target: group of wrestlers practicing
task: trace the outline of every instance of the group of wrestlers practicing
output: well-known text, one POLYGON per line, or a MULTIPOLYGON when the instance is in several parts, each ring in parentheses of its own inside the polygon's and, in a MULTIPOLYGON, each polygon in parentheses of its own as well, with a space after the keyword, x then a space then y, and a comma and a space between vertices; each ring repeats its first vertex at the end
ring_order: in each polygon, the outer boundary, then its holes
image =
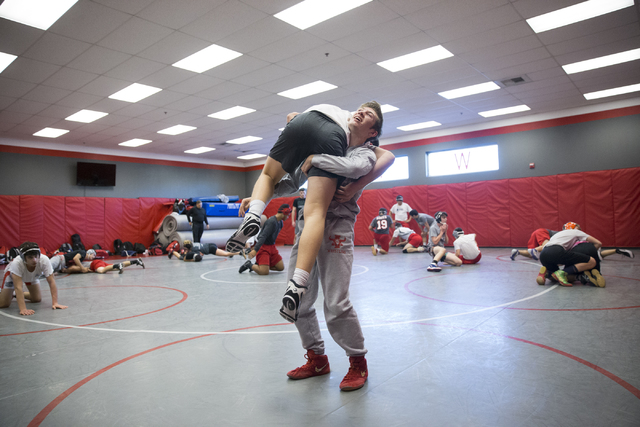
MULTIPOLYGON (((357 315, 349 299, 349 288, 354 255, 354 224, 360 209, 357 202, 365 186, 381 176, 394 162, 394 154, 377 146, 382 131, 383 117, 380 104, 372 101, 363 104, 353 113, 328 104, 316 105, 301 113, 289 113, 287 124, 272 148, 250 197, 242 200, 239 211, 244 220, 226 243, 224 251, 215 245, 185 242, 183 253, 171 251, 168 257, 197 263, 204 255, 233 256, 239 254, 248 259, 239 270, 265 274, 270 270, 284 270, 284 265, 278 253, 268 253, 266 267, 260 261, 266 251, 271 251, 283 222, 292 214, 289 205, 281 205, 277 214, 262 225, 262 214, 270 199, 295 193, 307 179, 308 185, 303 211, 304 225, 297 233, 290 257, 286 288, 279 313, 287 321, 293 323, 298 330, 307 360, 305 364, 288 372, 289 379, 297 380, 329 374, 330 367, 314 304, 318 296, 321 282, 324 298, 324 319, 330 335, 349 357, 350 367, 339 386, 342 391, 357 390, 365 385, 368 375, 364 337, 357 315), (247 241, 255 235, 260 245, 247 250, 247 241), (255 256, 258 261, 255 265, 250 262, 255 256), (262 227, 265 235, 258 235, 262 227)), ((369 227, 374 233, 373 255, 388 253, 390 244, 399 238, 403 253, 426 252, 434 257, 427 271, 441 271, 440 262, 455 266, 477 262, 482 258, 473 234, 465 234, 461 228, 453 229, 455 253, 446 252, 448 214, 441 210, 432 217, 412 210, 399 195, 391 213, 395 215, 395 223, 382 207, 369 227), (420 224, 421 232, 417 233, 408 226, 409 216, 420 224), (391 240, 389 234, 393 223, 395 229, 391 240)), ((573 227, 536 242, 535 251, 515 251, 512 260, 519 254, 539 258, 542 264, 538 284, 549 278, 570 287, 572 278, 603 287, 605 281, 599 273, 599 241, 573 227), (561 271, 558 264, 566 266, 561 271)), ((21 246, 21 254, 6 270, 5 279, 10 276, 22 315, 33 314, 33 310, 27 310, 23 300, 40 301, 39 287, 34 286, 41 275, 48 279, 52 297, 52 308, 67 308, 57 303, 57 292, 51 262, 34 246, 21 246), (22 283, 27 284, 28 292, 22 292, 22 283)), ((0 308, 9 306, 12 295, 3 281, 0 308)), ((145 265, 139 259, 111 268, 121 271, 127 263, 145 265)), ((634 256, 630 251, 619 250, 623 255, 634 256)))

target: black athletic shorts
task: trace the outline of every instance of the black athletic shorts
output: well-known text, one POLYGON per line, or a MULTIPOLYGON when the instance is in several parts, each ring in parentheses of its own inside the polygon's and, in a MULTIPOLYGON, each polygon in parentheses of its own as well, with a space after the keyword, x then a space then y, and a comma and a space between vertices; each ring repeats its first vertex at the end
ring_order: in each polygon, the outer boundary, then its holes
POLYGON ((203 243, 205 244, 201 244, 201 251, 206 255, 210 254, 214 256, 218 248, 216 244, 210 243, 203 243))
POLYGON ((588 242, 584 242, 577 245, 572 248, 573 252, 579 253, 587 255, 591 257, 596 261, 596 265, 595 269, 600 270, 600 259, 598 255, 598 252, 596 248, 592 243, 588 242))
MULTIPOLYGON (((287 173, 292 174, 309 155, 316 154, 326 154, 343 157, 345 156, 347 147, 347 139, 344 130, 332 120, 322 113, 315 111, 309 111, 296 116, 288 123, 269 153, 269 157, 280 162, 287 173)), ((312 166, 307 176, 320 176, 334 178, 339 176, 312 166)))
POLYGON ((581 263, 585 263, 589 262, 590 256, 573 250, 567 251, 560 245, 545 246, 545 247, 540 255, 540 263, 553 273, 558 270, 558 264, 562 264, 566 267, 581 263))

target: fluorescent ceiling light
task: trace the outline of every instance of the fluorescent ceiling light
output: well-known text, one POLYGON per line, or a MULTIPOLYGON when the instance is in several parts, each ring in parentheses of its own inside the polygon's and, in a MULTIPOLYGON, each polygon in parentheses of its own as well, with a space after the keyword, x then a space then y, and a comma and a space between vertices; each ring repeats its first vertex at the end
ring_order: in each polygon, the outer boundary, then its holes
POLYGON ((46 30, 79 0, 6 0, 0 3, 0 17, 44 30, 46 30))
POLYGON ((45 137, 50 138, 56 138, 60 136, 69 132, 69 130, 50 128, 47 127, 33 134, 35 136, 45 137))
POLYGON ((402 126, 397 128, 398 129, 404 131, 410 131, 428 128, 438 126, 442 125, 441 124, 441 123, 434 121, 427 121, 429 122, 424 122, 411 125, 402 126))
POLYGON ((584 96, 587 100, 591 100, 596 99, 613 96, 629 93, 640 91, 640 84, 633 84, 635 85, 630 85, 611 89, 594 92, 584 94, 584 96))
POLYGON ((184 151, 185 153, 194 154, 203 154, 201 153, 209 152, 215 150, 215 148, 207 147, 198 147, 200 148, 196 148, 184 151))
POLYGON ((323 81, 318 81, 311 83, 278 93, 278 95, 292 99, 299 99, 316 94, 331 90, 337 88, 337 86, 327 83, 323 81))
POLYGON ((536 33, 540 33, 546 31, 575 23, 616 11, 634 5, 634 0, 589 0, 584 2, 531 18, 526 20, 527 22, 536 33))
POLYGON ((14 61, 17 57, 17 56, 1 52, 0 53, 0 73, 14 61))
POLYGON ((147 144, 153 141, 149 140, 135 138, 121 143, 118 145, 129 147, 136 147, 147 144))
POLYGON ((239 138, 226 141, 227 143, 232 144, 243 144, 261 140, 264 138, 251 136, 247 136, 245 137, 239 138))
POLYGON ((251 113, 256 111, 256 110, 249 108, 238 106, 231 108, 214 113, 208 116, 217 119, 226 120, 240 116, 251 113))
POLYGON ((89 110, 82 110, 66 118, 65 120, 86 123, 90 123, 103 117, 109 114, 107 113, 89 110))
POLYGON ((137 102, 162 90, 162 89, 154 87, 136 83, 135 83, 115 93, 107 98, 113 99, 120 100, 128 102, 137 102))
POLYGON ((622 63, 640 59, 640 48, 631 50, 601 57, 569 64, 562 66, 567 74, 572 74, 622 63))
POLYGON ((385 113, 399 110, 399 108, 391 105, 389 104, 383 104, 385 105, 381 105, 381 110, 383 114, 385 113))
POLYGON ((199 73, 206 71, 232 60, 242 55, 243 54, 214 44, 193 54, 171 65, 176 67, 199 73))
POLYGON ((284 21, 302 30, 358 7, 371 1, 372 0, 305 0, 273 16, 284 21))
POLYGON ((255 159, 265 157, 267 156, 265 154, 261 154, 255 153, 253 154, 245 155, 237 157, 238 159, 247 160, 255 159))
POLYGON ((191 131, 198 128, 190 126, 182 125, 177 125, 172 127, 171 127, 158 131, 157 133, 161 134, 176 135, 191 131))
POLYGON ((433 62, 454 56, 453 54, 440 45, 384 61, 383 61, 376 64, 392 72, 395 72, 433 62))
POLYGON ((437 94, 447 99, 453 99, 476 94, 487 92, 500 89, 500 86, 493 82, 488 82, 479 84, 442 92, 437 94))
POLYGON ((510 107, 506 108, 487 111, 483 112, 479 112, 478 114, 486 118, 491 117, 502 115, 511 114, 513 113, 527 111, 531 109, 525 105, 520 105, 518 106, 510 107))

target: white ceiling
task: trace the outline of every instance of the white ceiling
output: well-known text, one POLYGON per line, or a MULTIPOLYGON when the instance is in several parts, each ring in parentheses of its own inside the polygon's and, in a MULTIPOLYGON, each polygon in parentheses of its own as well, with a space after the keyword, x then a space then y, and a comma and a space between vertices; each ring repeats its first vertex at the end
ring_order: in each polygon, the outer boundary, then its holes
POLYGON ((396 130, 399 126, 434 120, 443 124, 437 130, 452 131, 471 125, 490 125, 504 118, 483 119, 477 112, 525 104, 532 110, 510 116, 517 119, 584 107, 597 108, 613 101, 637 98, 638 93, 590 101, 585 100, 583 93, 640 83, 639 60, 567 76, 561 65, 640 47, 639 5, 568 26, 535 35, 525 19, 581 2, 576 0, 376 0, 302 31, 272 16, 300 0, 81 0, 46 31, 0 18, 0 51, 19 56, 0 76, 0 142, 29 146, 158 158, 187 159, 194 162, 247 165, 235 158, 241 154, 268 153, 290 111, 301 111, 316 103, 331 103, 350 110, 371 99, 400 108, 385 115, 382 140, 412 140, 418 135, 396 130), (200 74, 173 67, 173 63, 214 43, 243 53, 241 57, 200 74), (440 44, 455 55, 450 58, 392 74, 375 63, 440 44), (436 93, 488 81, 497 81, 525 75, 530 83, 454 100, 446 100, 436 93), (107 98, 133 82, 159 87, 162 91, 134 104, 107 98), (276 93, 318 80, 330 82, 339 88, 295 101, 280 96, 276 93), (255 109, 253 113, 223 122, 207 115, 238 105, 255 109), (64 120, 83 108, 110 114, 88 125, 64 120), (156 131, 179 124, 194 126, 198 129, 178 136, 160 135, 156 131), (56 139, 31 136, 45 127, 66 129, 70 132, 56 139), (232 146, 224 141, 249 135, 263 137, 262 141, 232 146), (150 139, 154 142, 137 148, 120 147, 118 143, 134 138, 150 139), (190 156, 183 151, 202 146, 215 147, 216 151, 190 156))

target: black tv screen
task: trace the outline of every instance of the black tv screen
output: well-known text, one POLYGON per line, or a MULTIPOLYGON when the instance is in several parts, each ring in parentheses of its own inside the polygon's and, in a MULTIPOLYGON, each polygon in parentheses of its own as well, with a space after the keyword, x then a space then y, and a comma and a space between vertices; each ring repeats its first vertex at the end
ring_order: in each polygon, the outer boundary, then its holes
POLYGON ((116 186, 116 164, 105 164, 93 163, 77 162, 77 186, 116 186))

